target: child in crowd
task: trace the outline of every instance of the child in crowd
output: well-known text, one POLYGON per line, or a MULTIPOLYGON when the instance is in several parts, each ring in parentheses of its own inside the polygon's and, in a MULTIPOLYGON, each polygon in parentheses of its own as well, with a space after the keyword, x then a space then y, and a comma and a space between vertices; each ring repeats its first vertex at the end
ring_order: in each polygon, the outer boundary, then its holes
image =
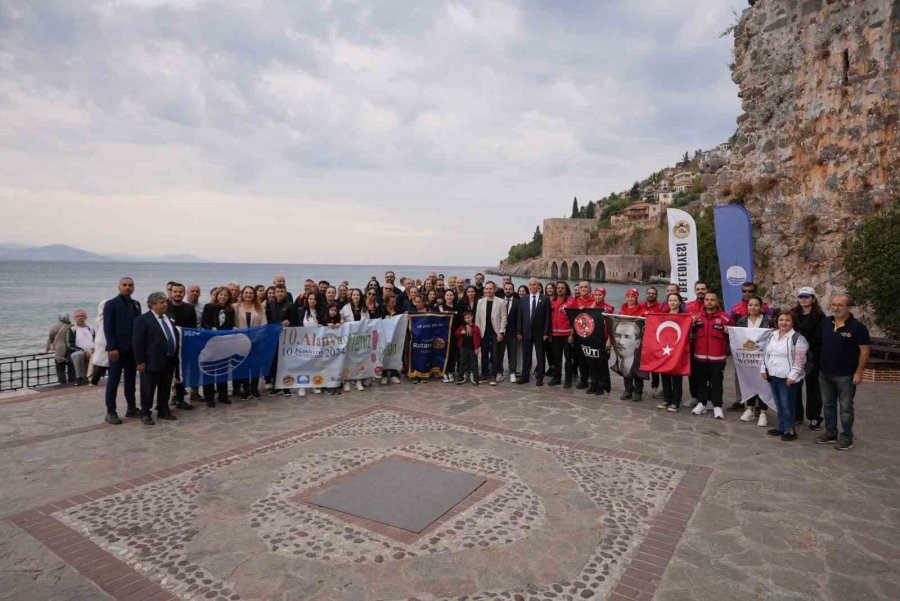
POLYGON ((478 385, 478 375, 477 358, 480 353, 481 341, 481 331, 474 323, 474 314, 466 309, 463 313, 464 324, 458 327, 455 332, 459 353, 457 373, 457 384, 464 384, 467 376, 473 385, 478 385))

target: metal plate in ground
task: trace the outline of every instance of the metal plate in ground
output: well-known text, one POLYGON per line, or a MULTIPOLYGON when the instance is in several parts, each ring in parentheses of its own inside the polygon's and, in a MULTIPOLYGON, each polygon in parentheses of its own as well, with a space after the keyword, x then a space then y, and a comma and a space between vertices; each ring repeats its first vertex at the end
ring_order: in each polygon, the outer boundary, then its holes
POLYGON ((419 533, 483 484, 487 479, 476 475, 451 471, 418 462, 414 462, 395 457, 391 457, 332 487, 310 499, 311 503, 413 532, 419 533))

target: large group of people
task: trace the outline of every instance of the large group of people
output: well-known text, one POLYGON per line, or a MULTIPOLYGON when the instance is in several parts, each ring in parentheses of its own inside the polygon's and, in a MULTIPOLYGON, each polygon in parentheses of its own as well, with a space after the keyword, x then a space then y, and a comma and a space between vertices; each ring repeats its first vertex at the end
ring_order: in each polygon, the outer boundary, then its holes
MULTIPOLYGON (((572 289, 566 281, 542 283, 534 277, 517 289, 508 275, 499 284, 478 273, 473 279, 432 273, 422 280, 400 278, 388 270, 382 282, 373 276, 364 289, 308 279, 295 297, 287 288, 284 276, 275 276, 271 285, 239 285, 236 281, 210 289, 208 302, 201 302, 201 287, 169 281, 166 291, 149 294, 147 313, 133 297, 134 281, 126 276, 118 282, 118 296, 99 304, 96 329, 88 324, 85 310, 74 311, 75 324, 64 313, 50 331, 46 347, 55 351, 60 382, 97 385, 106 372, 106 422, 120 425, 116 397, 123 378, 126 414, 152 426, 154 399, 158 419, 175 420, 169 401, 174 390, 173 408, 189 410, 201 399, 209 407, 262 396, 259 377, 232 382, 232 397, 226 382, 188 392, 175 376, 181 328, 228 330, 278 323, 287 326, 338 326, 342 323, 419 312, 453 313, 450 352, 443 382, 497 385, 508 377, 510 383, 544 385, 579 389, 598 396, 612 391, 608 359, 613 344, 621 351, 641 345, 637 330, 624 323, 613 332, 602 332, 606 344, 599 357, 587 358, 576 344, 567 309, 591 308, 627 316, 645 316, 652 313, 690 313, 692 323, 689 398, 684 397, 682 375, 639 372, 639 365, 620 366, 624 390, 619 399, 642 402, 646 379, 659 408, 675 413, 685 406, 697 417, 711 409, 716 419, 725 419, 723 381, 729 348, 728 327, 774 328, 761 360, 760 376, 769 381, 779 420, 767 433, 787 441, 794 439, 805 413, 811 431, 826 430, 815 441, 845 450, 853 447, 853 398, 868 356, 869 335, 864 325, 851 315, 852 300, 842 293, 831 297, 831 316, 825 317, 813 287, 800 288, 795 306, 775 311, 764 304, 752 282, 742 285, 743 300, 726 312, 718 295, 703 282, 695 282, 693 299, 682 298, 678 284, 669 284, 662 300, 656 287, 646 288, 644 302, 636 288, 629 289, 618 311, 606 301, 606 290, 583 281, 572 289), (139 407, 135 393, 137 373, 141 374, 139 407)), ((756 396, 743 403, 739 398, 727 409, 742 412, 740 420, 768 427, 766 405, 756 396)), ((293 394, 275 383, 276 363, 262 378, 270 396, 293 394)), ((326 392, 364 390, 371 382, 354 379, 326 392)), ((400 372, 385 372, 379 381, 384 385, 401 383, 400 372)), ((422 377, 412 377, 413 384, 425 381, 422 377)))

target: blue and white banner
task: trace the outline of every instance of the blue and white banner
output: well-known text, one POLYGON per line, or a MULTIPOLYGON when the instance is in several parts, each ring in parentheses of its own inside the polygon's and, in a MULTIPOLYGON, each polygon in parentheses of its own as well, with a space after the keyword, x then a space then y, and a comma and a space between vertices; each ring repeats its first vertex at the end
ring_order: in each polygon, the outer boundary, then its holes
POLYGON ((714 214, 715 234, 723 291, 723 309, 727 312, 742 300, 741 291, 743 283, 754 281, 752 228, 750 214, 744 207, 735 205, 715 207, 714 214))
POLYGON ((671 273, 669 281, 673 282, 678 284, 682 297, 689 298, 695 282, 699 280, 699 267, 697 233, 695 221, 691 215, 683 210, 668 208, 667 215, 668 241, 671 273))
POLYGON ((450 345, 454 343, 451 333, 453 313, 411 313, 409 317, 410 343, 409 348, 409 357, 407 363, 409 377, 429 377, 433 375, 444 375, 449 357, 450 345))
POLYGON ((310 327, 289 327, 282 330, 275 385, 279 388, 335 387, 344 381, 380 377, 384 369, 397 369, 395 356, 401 356, 405 338, 406 318, 402 316, 389 319, 378 319, 344 323, 337 327, 322 326, 310 327))
POLYGON ((196 387, 204 385, 264 376, 269 372, 277 348, 282 327, 279 323, 265 326, 234 330, 218 331, 188 328, 182 328, 181 365, 182 381, 186 387, 196 387))

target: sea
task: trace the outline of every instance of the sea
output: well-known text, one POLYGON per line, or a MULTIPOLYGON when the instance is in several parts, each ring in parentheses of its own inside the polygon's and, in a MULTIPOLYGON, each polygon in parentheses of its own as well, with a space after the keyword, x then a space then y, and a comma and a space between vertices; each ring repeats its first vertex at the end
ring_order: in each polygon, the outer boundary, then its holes
MULTIPOLYGON (((474 266, 345 265, 300 264, 102 262, 0 262, 0 288, 3 298, 0 302, 0 357, 44 352, 49 328, 57 321, 58 314, 83 309, 87 311, 90 324, 95 325, 99 302, 116 296, 119 277, 127 276, 135 280, 134 296, 146 311, 146 298, 153 291, 164 291, 166 282, 177 281, 186 284, 199 284, 203 293, 201 302, 208 301, 208 291, 215 286, 235 281, 243 285, 271 284, 275 275, 284 275, 289 291, 301 290, 305 279, 326 280, 334 284, 347 280, 352 287, 363 288, 373 275, 383 284, 385 270, 394 270, 398 280, 402 277, 422 279, 431 272, 474 278, 476 272, 484 272, 487 280, 500 281, 500 276, 487 273, 484 267, 474 266)), ((625 291, 634 285, 604 283, 607 293, 607 301, 616 306, 624 302, 625 291)), ((513 282, 518 286, 527 282, 527 277, 514 277, 513 282)))

